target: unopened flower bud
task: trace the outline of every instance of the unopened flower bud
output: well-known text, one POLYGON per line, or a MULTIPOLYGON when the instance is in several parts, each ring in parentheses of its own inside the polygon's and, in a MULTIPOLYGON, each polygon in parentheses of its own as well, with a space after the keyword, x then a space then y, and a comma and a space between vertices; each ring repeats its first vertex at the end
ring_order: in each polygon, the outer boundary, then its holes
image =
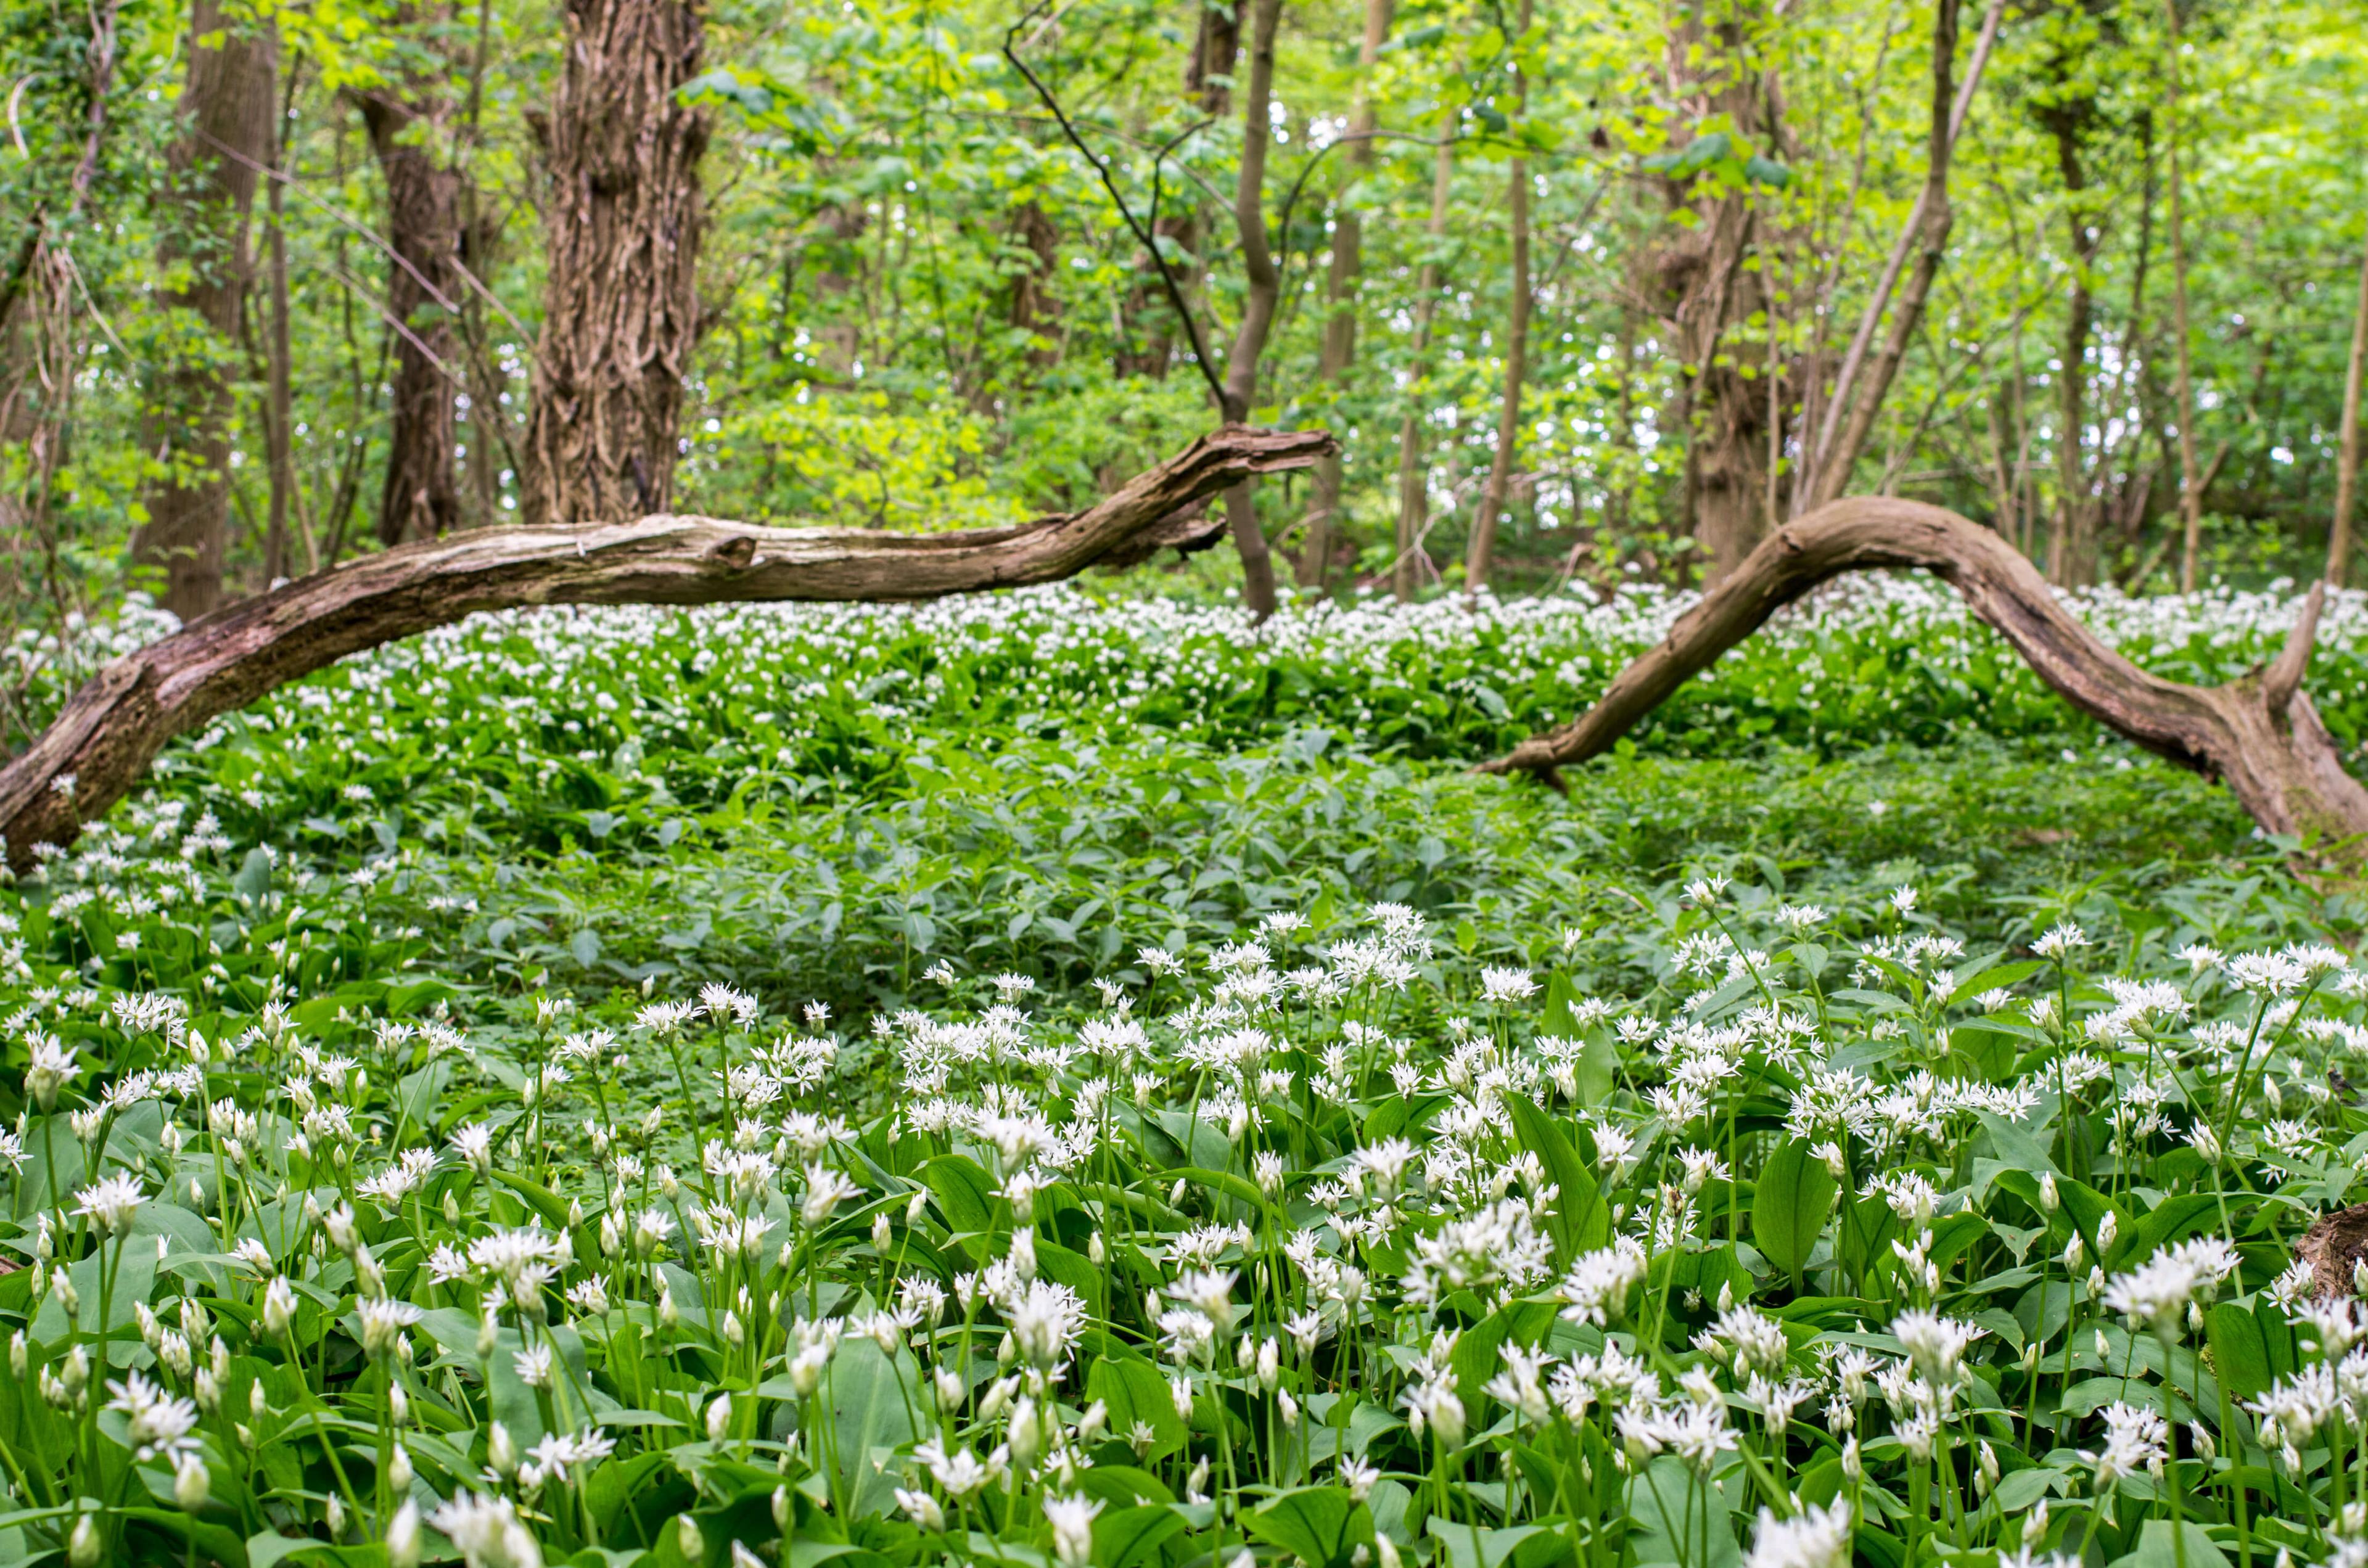
POLYGON ((184 1454, 176 1460, 174 1494, 176 1504, 186 1512, 195 1513, 204 1507, 211 1495, 211 1476, 205 1462, 194 1454, 184 1454))
POLYGON ((406 1498, 397 1510, 388 1528, 386 1547, 391 1568, 417 1568, 422 1550, 421 1523, 418 1510, 415 1503, 406 1498))

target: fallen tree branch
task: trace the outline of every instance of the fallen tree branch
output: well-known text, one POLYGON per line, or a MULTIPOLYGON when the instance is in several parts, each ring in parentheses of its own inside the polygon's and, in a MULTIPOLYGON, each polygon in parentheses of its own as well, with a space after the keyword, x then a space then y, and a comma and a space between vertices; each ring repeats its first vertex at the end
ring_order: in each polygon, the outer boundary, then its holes
POLYGON ((2225 783, 2267 833, 2351 842, 2368 835, 2368 792, 2344 770, 2335 744, 2301 685, 2325 590, 2315 587, 2285 647, 2273 665, 2217 687, 2193 687, 2149 675, 2108 647, 2063 607, 2035 567, 2000 536, 1942 508, 1902 499, 1863 496, 1832 503, 1778 530, 1675 624, 1663 642, 1629 664, 1589 711, 1566 725, 1533 736, 1481 772, 1531 772, 1558 784, 1560 768, 1601 754, 1690 678, 1758 630, 1776 610, 1838 574, 1873 568, 1922 567, 1943 578, 2067 701, 2151 752, 2225 783))
POLYGON ((484 529, 387 550, 230 606, 102 668, 74 694, 51 726, 0 773, 0 839, 11 868, 25 869, 43 844, 63 845, 130 791, 170 740, 346 655, 484 611, 527 605, 910 600, 1069 578, 1092 566, 1133 563, 1168 545, 1190 547, 1214 540, 1224 523, 1198 514, 1196 505, 1252 475, 1309 468, 1335 449, 1328 434, 1226 425, 1087 510, 1012 528, 913 535, 836 528, 775 528, 696 517, 655 516, 629 523, 484 529))

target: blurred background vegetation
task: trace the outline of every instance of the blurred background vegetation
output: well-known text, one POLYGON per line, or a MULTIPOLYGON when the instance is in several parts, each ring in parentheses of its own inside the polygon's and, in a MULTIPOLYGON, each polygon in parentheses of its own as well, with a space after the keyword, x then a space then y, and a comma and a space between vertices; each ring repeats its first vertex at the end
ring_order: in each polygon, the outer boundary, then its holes
MULTIPOLYGON (((748 0, 6 0, 0 25, 8 123, 0 162, 0 598, 11 633, 56 631, 146 590, 184 613, 410 536, 572 511, 529 494, 544 447, 532 418, 560 330, 600 345, 622 335, 554 276, 552 237, 598 210, 613 176, 569 148, 586 134, 679 153, 634 176, 676 204, 627 241, 690 254, 694 318, 643 357, 681 401, 642 435, 679 458, 622 491, 652 509, 892 529, 999 523, 1080 506, 1214 421, 1214 382, 1249 357, 1248 417, 1339 432, 1339 472, 1266 483, 1253 501, 1280 576, 1317 591, 1424 593, 1486 573, 1499 590, 1641 576, 1685 585, 1795 511, 1851 336, 1874 299, 1873 349, 1897 337, 1898 370, 1837 487, 1943 502, 2009 534, 2062 583, 2151 586, 2312 571, 2328 549, 2368 213, 2368 28, 2335 0, 1056 0, 1051 5, 748 0), (1980 71, 1945 171, 1952 219, 1918 315, 1882 281, 1931 162, 1934 39, 1948 40, 1953 91, 1980 71), (663 100, 639 122, 564 80, 568 50, 604 48, 648 28, 663 100), (1261 342, 1242 326, 1264 278, 1274 317, 1261 342), (1499 533, 1478 562, 1469 538, 1484 515, 1499 533)), ((1213 592, 1242 581, 1229 549, 1175 570, 1213 592)), ((632 51, 579 57, 586 84, 632 51)))

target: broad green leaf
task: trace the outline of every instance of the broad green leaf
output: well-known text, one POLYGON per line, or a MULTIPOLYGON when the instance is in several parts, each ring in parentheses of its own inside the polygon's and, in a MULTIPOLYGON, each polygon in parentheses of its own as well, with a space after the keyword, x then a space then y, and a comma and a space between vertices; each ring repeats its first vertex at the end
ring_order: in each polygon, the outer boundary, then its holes
POLYGON ((1363 1504, 1353 1499, 1344 1485, 1302 1487, 1285 1492, 1248 1515, 1244 1522, 1252 1534, 1303 1560, 1311 1568, 1343 1568, 1358 1546, 1371 1547, 1375 1537, 1371 1514, 1363 1504))
POLYGON ((1759 1175, 1752 1209, 1753 1241, 1768 1259, 1791 1276, 1795 1290, 1801 1289, 1804 1268, 1832 1211, 1838 1184, 1823 1161, 1812 1153, 1806 1139, 1793 1138, 1779 1145, 1759 1175))

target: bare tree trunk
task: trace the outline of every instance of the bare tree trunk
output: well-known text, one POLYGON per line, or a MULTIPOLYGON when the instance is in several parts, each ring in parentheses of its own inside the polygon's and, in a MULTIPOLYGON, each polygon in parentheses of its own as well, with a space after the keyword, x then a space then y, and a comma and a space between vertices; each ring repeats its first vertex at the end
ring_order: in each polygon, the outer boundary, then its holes
POLYGON ((2049 554, 2049 575, 2059 583, 2076 586, 2092 584, 2096 574, 2096 509, 2091 503, 2084 458, 2087 363, 2093 312, 2092 273, 2102 233, 2083 198, 2088 187, 2080 140, 2095 105, 2087 99, 2048 109, 2043 118, 2056 141, 2058 166, 2067 197, 2067 221, 2074 260, 2068 293, 2061 364, 2056 375, 2058 428, 2056 432, 2057 516, 2049 554))
MULTIPOLYGON (((1244 140, 1234 214, 1242 254, 1247 293, 1226 364, 1223 385, 1223 416, 1233 424, 1246 420, 1256 392, 1258 366, 1280 299, 1280 276, 1271 253, 1263 213, 1264 178, 1270 137, 1269 112, 1275 42, 1281 0, 1256 0, 1248 83, 1244 97, 1244 140)), ((1225 495, 1228 518, 1244 570, 1244 605, 1261 621, 1272 615, 1278 604, 1270 550, 1257 517, 1253 480, 1245 479, 1225 495)))
POLYGON ((2368 372, 2368 251, 2363 253, 2342 404, 2335 505, 2331 523, 2326 580, 2339 588, 2348 585, 2352 524, 2361 463, 2363 372, 2368 372))
POLYGON ((1026 351, 1030 366, 1039 373, 1051 369, 1060 360, 1060 347, 1053 335, 1059 331, 1060 305, 1050 286, 1058 263, 1059 232, 1039 201, 1023 202, 1014 214, 1013 239, 1027 256, 1025 265, 1012 275, 1008 318, 1011 325, 1038 340, 1026 351))
POLYGON ((271 122, 278 98, 277 34, 271 26, 231 17, 219 0, 195 0, 180 114, 188 129, 168 160, 176 199, 159 248, 159 269, 167 278, 187 278, 170 286, 165 303, 193 312, 207 329, 195 351, 179 354, 159 373, 155 392, 162 421, 147 446, 163 455, 169 470, 142 493, 147 518, 133 537, 134 558, 165 571, 164 607, 187 619, 210 611, 221 600, 229 502, 230 427, 235 405, 232 365, 251 263, 249 222, 256 178, 276 145, 271 122))
MULTIPOLYGON (((1452 127, 1442 127, 1435 154, 1430 213, 1426 232, 1426 256, 1418 273, 1410 348, 1409 397, 1418 400, 1429 371, 1430 339, 1442 278, 1441 246, 1445 245, 1452 173, 1452 127)), ((1395 597, 1401 603, 1412 601, 1417 589, 1416 558, 1428 517, 1428 479, 1422 431, 1424 409, 1413 402, 1402 418, 1399 441, 1398 505, 1392 577, 1395 597)))
POLYGON ((1916 207, 1839 373, 1824 430, 1819 430, 1812 482, 1804 491, 1811 507, 1833 499, 1844 491, 1907 352, 1920 329, 1930 290, 1942 261, 1953 218, 1948 186, 1953 149, 1971 105, 2004 10, 2004 0, 1992 0, 1962 89, 1952 86, 1954 55, 1958 36, 1958 0, 1936 0, 1932 40, 1931 87, 1926 180, 1916 207), (1912 239, 1915 261, 1892 317, 1891 329, 1862 385, 1852 387, 1853 374, 1912 239))
POLYGON ((663 512, 670 503, 683 382, 700 324, 694 277, 705 218, 698 165, 709 135, 704 116, 677 103, 677 93, 699 73, 704 40, 699 0, 568 0, 566 53, 549 122, 545 313, 535 367, 525 461, 523 512, 528 522, 611 520, 663 512))
POLYGON ((2062 605, 2031 563, 1998 535, 1942 508, 1883 496, 1836 502, 1781 529, 1611 683, 1595 707, 1575 722, 1532 737, 1481 771, 1528 771, 1556 780, 1560 768, 1601 754, 1671 693, 1816 585, 1845 572, 1896 566, 1929 569, 1956 587, 1974 614, 1998 631, 2050 686, 2078 708, 2157 755, 2225 783, 2265 832, 2340 841, 2353 875, 2361 869, 2360 840, 2368 834, 2368 791, 2345 772, 2334 743, 2301 686, 2324 597, 2324 584, 2311 590, 2284 649, 2271 665, 2219 687, 2197 687, 2152 676, 2104 645, 2062 605))
MULTIPOLYGON (((1139 252, 1134 260, 1135 279, 1121 305, 1122 331, 1113 367, 1117 375, 1165 379, 1173 357, 1176 326, 1156 259, 1139 252), (1141 324, 1142 347, 1136 347, 1136 324, 1141 324)), ((1185 71, 1185 93, 1206 119, 1221 119, 1230 110, 1234 73, 1240 46, 1241 6, 1221 0, 1191 0, 1197 17, 1194 42, 1185 71)), ((1188 255, 1199 256, 1202 232, 1198 200, 1176 215, 1153 213, 1154 239, 1165 239, 1188 255)), ((1179 269, 1179 291, 1189 301, 1203 268, 1196 262, 1179 269)))
MULTIPOLYGON (((1341 199, 1337 202, 1326 287, 1326 313, 1319 354, 1319 375, 1337 395, 1354 362, 1358 323, 1356 312, 1361 256, 1361 218, 1346 198, 1372 166, 1376 115, 1365 85, 1375 69, 1394 17, 1395 0, 1366 0, 1359 85, 1348 129, 1351 141, 1342 153, 1341 199)), ((1342 461, 1338 455, 1320 463, 1315 472, 1296 576, 1302 585, 1321 589, 1326 582, 1343 483, 1342 461)))
MULTIPOLYGON (((1688 523, 1705 555, 1712 581, 1742 562, 1763 531, 1768 409, 1759 379, 1769 358, 1765 339, 1756 346, 1742 337, 1748 323, 1765 321, 1770 294, 1764 271, 1749 265, 1757 220, 1752 198, 1716 179, 1689 176, 1662 182, 1672 213, 1690 213, 1689 226, 1671 225, 1672 239, 1642 259, 1641 293, 1656 303, 1672 354, 1682 367, 1677 423, 1689 432, 1686 473, 1688 523)), ((1739 0, 1714 19, 1693 8, 1670 30, 1665 67, 1675 114, 1691 126, 1723 118, 1732 135, 1750 143, 1782 137, 1773 71, 1755 70, 1748 55, 1765 18, 1765 0, 1739 0)))
POLYGON ((101 668, 26 752, 0 770, 0 840, 14 869, 33 865, 42 844, 65 844, 131 790, 169 740, 342 656, 485 610, 553 603, 675 605, 783 600, 907 600, 1067 578, 1093 566, 1140 561, 1164 546, 1198 547, 1214 537, 1199 504, 1247 475, 1307 468, 1333 446, 1329 435, 1224 426, 1084 512, 1011 528, 903 535, 860 529, 785 529, 676 516, 582 527, 488 528, 396 547, 240 602, 101 668))
POLYGON ((406 72, 398 84, 358 95, 365 126, 387 187, 387 227, 390 254, 388 315, 402 326, 395 344, 389 449, 379 514, 378 537, 386 544, 440 536, 460 525, 461 499, 455 471, 455 366, 462 352, 459 337, 463 175, 450 162, 453 107, 441 83, 406 72))
POLYGON ((2187 249, 2184 237, 2180 87, 2180 28, 2176 0, 2164 0, 2169 48, 2166 112, 2169 242, 2172 259, 2178 440, 2181 481, 2179 500, 2181 527, 2180 592, 2192 593, 2196 589, 2201 543, 2202 496, 2194 426, 2197 409, 2192 384, 2187 249))
MULTIPOLYGON (((1496 442, 1489 471, 1473 522, 1466 551, 1466 594, 1474 597, 1487 585, 1492 571, 1496 540, 1519 443, 1521 393, 1526 371, 1527 343, 1532 302, 1531 268, 1530 181, 1528 159, 1518 154, 1508 160, 1509 288, 1511 296, 1506 338, 1505 376, 1496 442)), ((1517 65, 1515 71, 1517 123, 1525 113, 1529 83, 1517 65)), ((1532 24, 1532 0, 1520 0, 1518 35, 1525 39, 1532 24)))
POLYGON ((1985 401, 1992 473, 1993 506, 1993 528, 2011 542, 2020 538, 2017 520, 2018 496, 1998 394, 1993 392, 1985 401))
POLYGON ((268 281, 270 313, 266 427, 269 487, 268 513, 265 542, 264 580, 266 587, 289 574, 288 524, 294 474, 292 465, 292 351, 284 207, 285 184, 290 176, 289 153, 290 118, 302 67, 302 55, 290 65, 284 94, 273 124, 273 170, 268 191, 269 217, 268 281))

